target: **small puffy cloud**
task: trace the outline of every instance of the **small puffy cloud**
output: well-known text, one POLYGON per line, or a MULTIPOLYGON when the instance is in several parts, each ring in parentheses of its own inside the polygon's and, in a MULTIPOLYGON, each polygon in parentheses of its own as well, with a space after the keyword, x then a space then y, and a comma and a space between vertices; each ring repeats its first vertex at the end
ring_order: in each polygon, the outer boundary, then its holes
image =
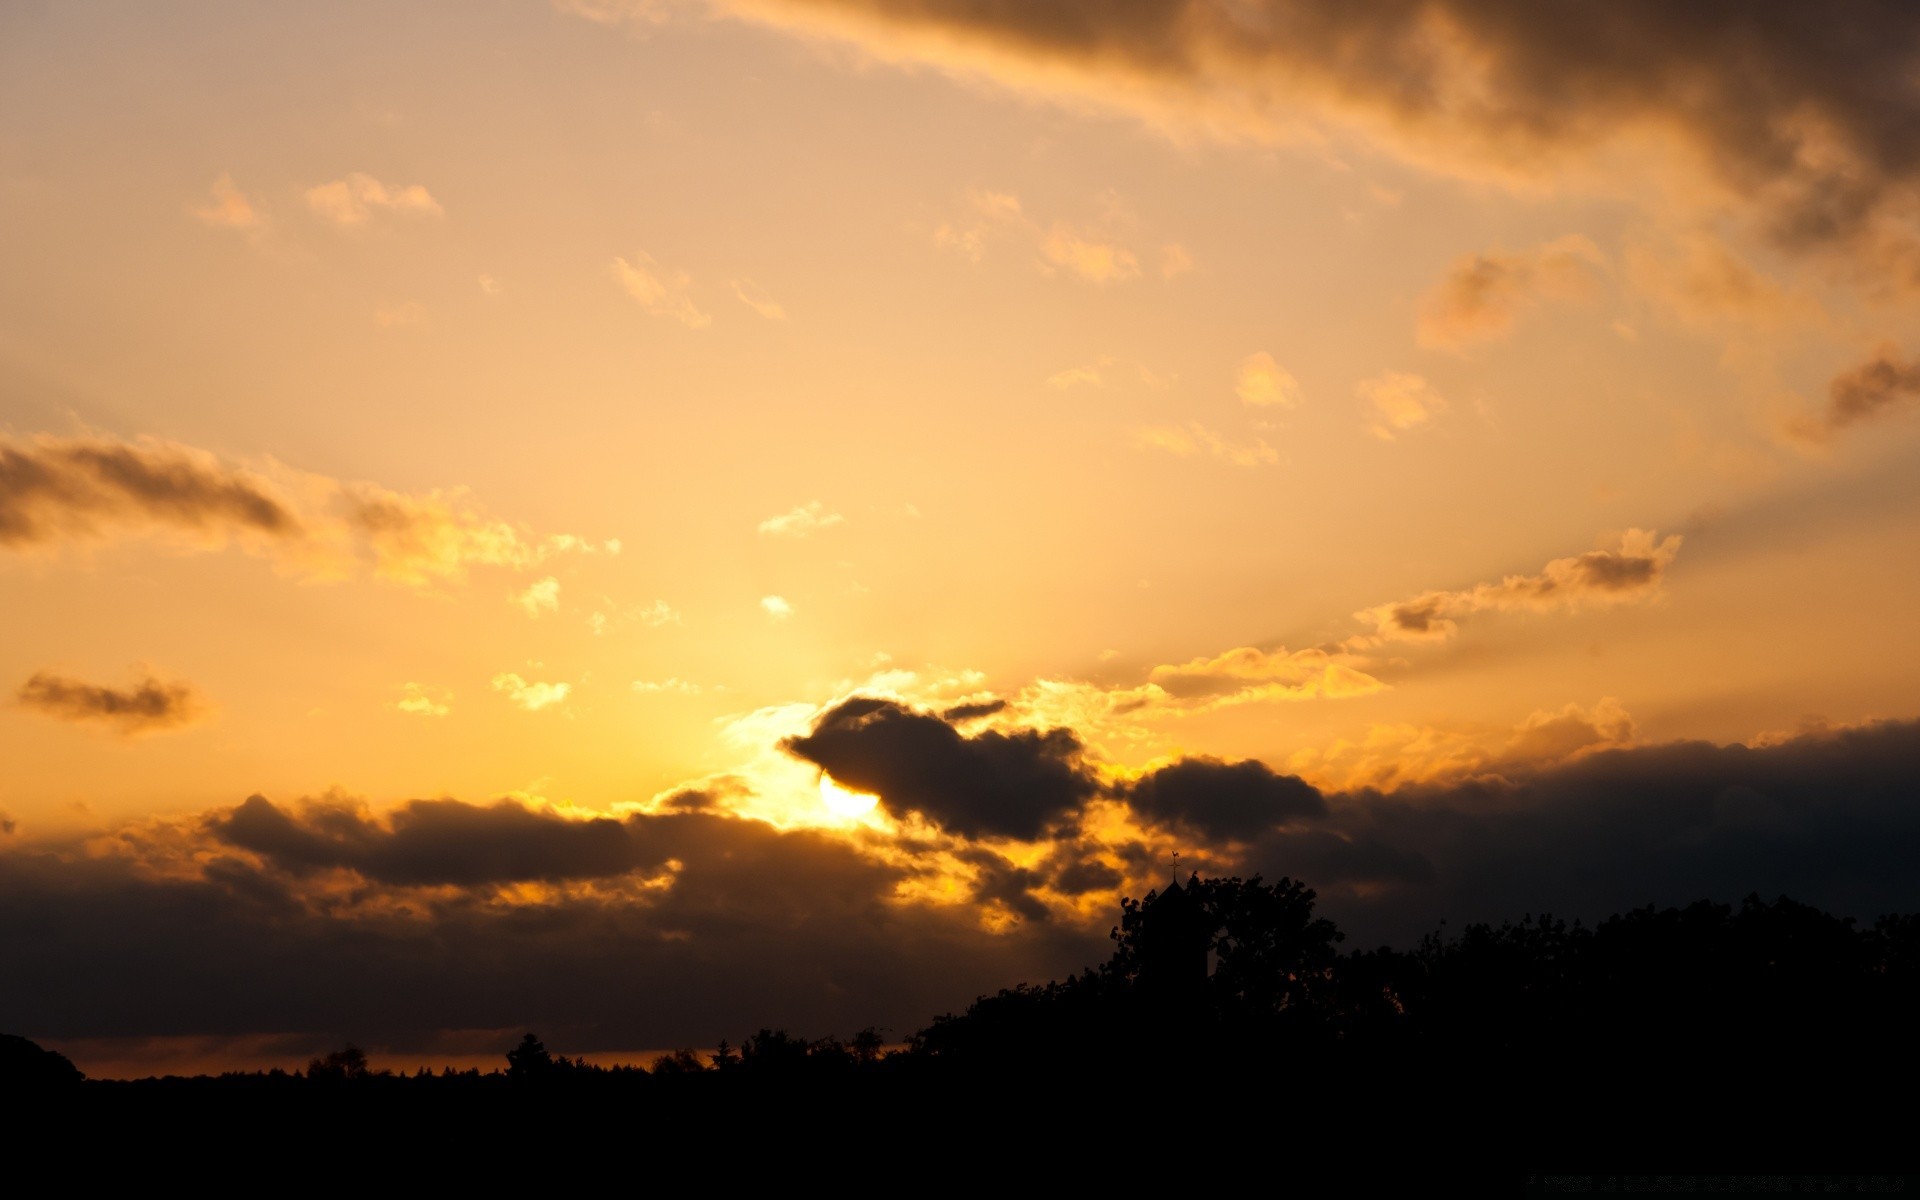
POLYGON ((1236 466, 1247 467, 1270 464, 1278 461, 1278 453, 1263 439, 1256 438, 1249 442, 1232 442, 1197 421, 1184 426, 1154 426, 1135 431, 1135 442, 1140 448, 1158 450, 1182 457, 1204 454, 1236 466))
POLYGON ((442 207, 422 185, 387 185, 368 175, 356 172, 344 178, 310 188, 305 194, 309 209, 323 218, 343 227, 364 225, 378 212, 413 217, 439 217, 445 215, 442 207))
POLYGON ((672 693, 686 695, 699 695, 705 690, 699 685, 681 680, 674 676, 664 680, 655 681, 643 680, 635 681, 632 685, 632 690, 638 693, 648 694, 653 693, 672 693))
POLYGON ((760 607, 772 618, 776 620, 783 620, 792 615, 794 610, 792 605, 783 597, 776 595, 767 595, 760 600, 760 607))
POLYGON ((555 577, 549 576, 535 582, 513 597, 513 602, 531 617, 537 618, 546 613, 558 612, 560 585, 555 577))
POLYGON ((999 732, 992 729, 967 737, 943 719, 890 700, 857 695, 820 715, 807 734, 788 738, 780 744, 789 753, 821 768, 847 788, 879 796, 887 811, 899 817, 914 811, 936 824, 967 837, 1035 838, 1066 821, 1097 789, 1080 763, 1081 743, 1069 730, 999 732))
POLYGON ((1138 277, 1140 273, 1140 265, 1135 255, 1124 247, 1076 231, 1064 225, 1055 224, 1041 243, 1041 253, 1047 262, 1092 283, 1103 284, 1119 282, 1138 277))
POLYGON ((502 673, 494 676, 491 682, 494 690, 505 693, 511 701, 526 711, 537 711, 560 703, 570 694, 571 686, 567 683, 529 682, 516 673, 502 673))
POLYGON ((1248 356, 1240 364, 1236 378, 1236 393, 1243 404, 1253 407, 1291 407, 1299 403, 1301 396, 1298 381, 1266 352, 1260 352, 1248 356))
POLYGON ((784 322, 788 317, 784 307, 767 295, 750 280, 732 280, 731 287, 737 299, 765 319, 784 322))
POLYGON ((669 624, 682 624, 681 614, 662 601, 657 600, 651 604, 635 608, 630 614, 633 618, 650 627, 659 627, 669 624))
POLYGON ((207 714, 207 704, 189 683, 166 681, 149 674, 125 688, 99 685, 45 671, 36 673, 18 688, 15 699, 23 707, 64 722, 104 725, 128 737, 183 728, 196 723, 207 714))
POLYGON ((505 285, 492 274, 482 273, 477 278, 478 286, 483 295, 490 297, 496 297, 505 293, 505 285))
POLYGON ((1427 380, 1416 374, 1388 371, 1375 378, 1363 381, 1356 388, 1357 395, 1369 408, 1369 431, 1384 440, 1391 440, 1400 434, 1423 426, 1447 408, 1446 402, 1427 380))
POLYGON ((1160 256, 1160 273, 1163 278, 1170 279, 1191 272, 1196 264, 1190 252, 1179 243, 1169 243, 1161 247, 1160 256))
POLYGON ((711 317, 694 303, 688 294, 692 280, 685 272, 664 270, 647 253, 639 252, 633 262, 617 257, 611 264, 612 274, 621 287, 649 313, 678 321, 690 329, 702 329, 711 325, 711 317))
POLYGON ((207 201, 193 208, 191 213, 209 226, 247 231, 257 231, 264 227, 264 218, 249 196, 237 187, 229 174, 224 173, 211 185, 207 201))
POLYGON ((444 717, 450 713, 449 695, 442 689, 431 689, 414 681, 403 684, 402 697, 394 703, 397 710, 411 715, 427 717, 444 717))
POLYGON ((1521 313, 1544 301, 1576 298, 1589 294, 1605 269, 1605 260, 1591 240, 1581 235, 1571 235, 1516 253, 1484 252, 1458 258, 1441 282, 1424 296, 1416 323, 1417 340, 1421 346, 1455 350, 1508 335, 1521 313))
POLYGON ((762 536, 803 538, 822 530, 844 523, 845 518, 840 513, 828 511, 820 501, 815 500, 763 521, 758 526, 758 531, 762 536))
POLYGON ((1409 599, 1366 609, 1355 615, 1380 637, 1397 640, 1444 640, 1457 632, 1459 620, 1479 612, 1575 610, 1643 601, 1655 595, 1683 540, 1679 534, 1660 540, 1655 532, 1634 529, 1624 532, 1617 546, 1550 561, 1537 575, 1514 575, 1459 591, 1431 591, 1409 599))
POLYGON ((1883 345, 1868 359, 1836 375, 1829 384, 1827 404, 1817 412, 1799 418, 1789 425, 1788 432, 1802 441, 1823 442, 1833 434, 1866 420, 1875 419, 1912 404, 1920 395, 1920 358, 1906 359, 1892 345, 1883 345))

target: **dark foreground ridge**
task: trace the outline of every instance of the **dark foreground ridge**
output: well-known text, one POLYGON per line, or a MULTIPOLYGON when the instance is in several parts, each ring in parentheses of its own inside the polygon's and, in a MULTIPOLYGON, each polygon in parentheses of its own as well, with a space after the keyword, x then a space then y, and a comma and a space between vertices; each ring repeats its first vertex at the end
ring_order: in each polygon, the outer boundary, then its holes
POLYGON ((1427 936, 1414 950, 1342 951, 1343 934, 1314 912, 1315 893, 1292 880, 1193 879, 1125 903, 1109 961, 1062 981, 1009 988, 933 1021, 900 1050, 869 1029, 846 1041, 763 1030, 707 1056, 684 1050, 643 1067, 601 1067, 551 1052, 530 1032, 495 1071, 379 1072, 351 1045, 296 1072, 85 1082, 65 1059, 19 1038, 0 1038, 0 1087, 44 1117, 157 1141, 218 1135, 226 1145, 261 1150, 321 1128, 402 1131, 410 1146, 474 1147, 528 1135, 525 1123, 676 1148, 754 1146, 756 1154, 826 1152, 873 1163, 927 1156, 963 1172, 1017 1153, 1034 1179, 1093 1170, 1175 1175, 1214 1156, 1280 1157, 1315 1177, 1492 1170, 1497 1178, 1601 1171, 1894 1172, 1911 1168, 1920 1003, 1920 916, 1884 916, 1867 929, 1787 899, 1630 911, 1590 928, 1542 917, 1427 936))

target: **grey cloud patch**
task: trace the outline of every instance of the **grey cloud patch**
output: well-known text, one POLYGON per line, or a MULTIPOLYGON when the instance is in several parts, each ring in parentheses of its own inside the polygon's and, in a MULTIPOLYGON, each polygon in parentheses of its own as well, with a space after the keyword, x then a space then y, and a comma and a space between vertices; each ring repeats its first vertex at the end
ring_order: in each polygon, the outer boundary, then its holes
POLYGON ((941 719, 953 724, 957 724, 986 717, 1000 712, 1006 708, 1009 703, 1003 698, 986 701, 957 704, 940 712, 941 719))
POLYGON ((1920 358, 1903 360, 1892 346, 1883 346, 1865 361, 1836 375, 1829 383, 1827 404, 1817 412, 1795 421, 1788 431, 1807 441, 1823 441, 1830 435, 1863 421, 1876 418, 1913 403, 1920 395, 1920 358))
POLYGON ((883 699, 855 696, 819 717, 809 734, 784 740, 782 749, 821 768, 846 786, 878 795, 889 813, 915 812, 953 832, 972 838, 995 836, 1035 839, 1071 816, 1097 790, 1080 763, 1081 741, 1069 730, 986 732, 967 737, 942 718, 883 699))
POLYGON ((95 684, 47 672, 37 672, 22 684, 15 697, 21 706, 62 721, 107 725, 128 736, 181 728, 197 722, 206 714, 208 706, 191 684, 163 680, 150 675, 123 689, 95 684))
POLYGON ((114 526, 151 525, 204 534, 251 532, 273 538, 298 538, 304 530, 295 514, 264 480, 172 443, 127 443, 92 437, 63 438, 43 437, 29 440, 0 439, 0 544, 22 546, 50 541, 64 535, 97 533, 114 526))
POLYGON ((371 881, 398 886, 461 885, 607 878, 661 865, 671 854, 646 834, 651 824, 639 818, 577 820, 529 809, 509 799, 482 806, 449 799, 412 801, 381 817, 346 803, 310 803, 297 813, 283 810, 258 794, 208 821, 209 831, 230 845, 256 853, 274 867, 294 875, 343 867, 371 881))
POLYGON ((1258 760, 1228 763, 1213 758, 1187 758, 1143 776, 1125 791, 1126 804, 1144 819, 1158 825, 1185 827, 1217 840, 1244 839, 1276 827, 1323 815, 1328 811, 1319 791, 1295 776, 1277 774, 1258 760))

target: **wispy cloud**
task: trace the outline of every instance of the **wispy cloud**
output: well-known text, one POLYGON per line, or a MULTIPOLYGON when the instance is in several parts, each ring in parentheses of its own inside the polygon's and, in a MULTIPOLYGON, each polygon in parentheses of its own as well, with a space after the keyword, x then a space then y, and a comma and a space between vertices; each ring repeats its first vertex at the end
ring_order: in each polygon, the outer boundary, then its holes
POLYGON ((565 700, 571 691, 571 685, 565 682, 529 682, 517 673, 502 673, 493 677, 491 682, 494 690, 504 693, 514 704, 527 711, 537 711, 554 706, 565 700))
POLYGON ((229 174, 223 173, 211 184, 207 201, 192 208, 192 213, 209 226, 252 232, 264 230, 265 220, 254 200, 237 187, 229 174))
POLYGON ((556 577, 548 576, 533 583, 513 597, 513 602, 529 616, 537 618, 545 614, 557 612, 559 607, 560 584, 556 577))
POLYGON ((1256 438, 1246 442, 1231 441, 1198 422, 1191 422, 1184 426, 1154 426, 1135 430, 1134 441, 1139 447, 1167 452, 1179 457, 1190 457, 1203 454, 1238 467, 1251 467, 1278 462, 1278 453, 1263 439, 1256 438))
POLYGON ((1299 384, 1292 374, 1283 368, 1267 352, 1257 352, 1243 359, 1236 374, 1236 394, 1243 403, 1251 407, 1291 407, 1300 403, 1301 395, 1299 384))
POLYGON ((431 689, 417 682, 408 682, 403 685, 401 698, 395 702, 394 707, 399 711, 411 715, 427 717, 446 717, 451 711, 449 694, 443 689, 431 689))
POLYGON ((626 258, 615 258, 610 267, 618 284, 649 313, 675 320, 691 329, 704 329, 711 325, 712 317, 696 305, 690 296, 691 277, 683 271, 667 271, 644 252, 639 252, 631 263, 626 258))
POLYGON ((1424 377, 1410 373, 1388 371, 1356 385, 1356 392, 1368 409, 1368 429, 1377 437, 1387 441, 1427 424, 1447 408, 1446 402, 1424 377))
POLYGON ((769 297, 751 280, 732 280, 731 287, 737 299, 765 319, 783 322, 789 318, 783 305, 769 297))
POLYGON ((1605 259, 1591 240, 1581 235, 1570 235, 1517 253, 1490 251, 1463 256, 1450 267, 1445 277, 1422 299, 1416 325, 1417 339, 1422 346, 1456 350, 1509 335, 1521 313, 1546 301, 1573 299, 1590 294, 1605 270, 1605 259))
POLYGON ((757 529, 761 536, 802 538, 843 523, 845 519, 841 513, 829 511, 820 501, 816 500, 762 521, 757 529))

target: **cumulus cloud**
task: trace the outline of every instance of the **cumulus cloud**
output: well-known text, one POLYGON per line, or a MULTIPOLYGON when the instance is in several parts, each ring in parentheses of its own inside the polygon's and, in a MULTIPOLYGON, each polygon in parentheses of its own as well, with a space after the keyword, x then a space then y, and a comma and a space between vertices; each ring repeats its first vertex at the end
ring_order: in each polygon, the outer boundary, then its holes
POLYGON ((1444 279, 1423 297, 1416 324, 1417 340, 1423 346, 1455 350, 1508 335, 1522 312, 1544 301, 1574 298, 1590 293, 1606 262, 1592 241, 1581 235, 1570 235, 1517 253, 1485 252, 1463 256, 1450 267, 1444 279))
POLYGON ((794 610, 792 605, 783 597, 776 595, 763 596, 760 602, 760 606, 767 615, 776 620, 783 620, 792 615, 794 610))
POLYGON ((198 722, 207 715, 208 705, 193 686, 147 674, 130 686, 121 688, 95 684, 46 671, 34 673, 18 690, 15 698, 21 706, 65 722, 104 725, 124 735, 135 736, 183 728, 198 722))
POLYGON ((780 744, 787 752, 821 768, 846 787, 879 796, 886 811, 899 817, 913 812, 962 836, 1033 839, 1066 821, 1095 792, 1095 784, 1080 765, 1081 744, 1069 730, 984 731, 967 737, 941 718, 886 699, 855 696, 821 715, 806 735, 788 738, 780 744))
POLYGON ((1184 458, 1203 454, 1235 466, 1248 467, 1273 464, 1279 460, 1279 455, 1265 440, 1257 437, 1247 442, 1232 441, 1196 421, 1183 426, 1154 426, 1136 430, 1133 438, 1139 448, 1163 451, 1184 458))
POLYGON ((529 682, 517 673, 502 673, 493 677, 491 683, 494 690, 505 693, 512 702, 528 712, 537 711, 562 703, 570 693, 571 685, 565 682, 529 682))
POLYGON ((513 527, 486 514, 460 489, 413 494, 296 472, 270 462, 257 469, 226 462, 203 450, 155 438, 123 441, 98 435, 40 436, 25 439, 0 436, 0 547, 27 550, 122 535, 153 535, 191 548, 212 549, 231 544, 272 557, 289 570, 318 578, 341 578, 363 563, 379 578, 412 585, 460 579, 469 567, 487 565, 523 569, 567 547, 532 544, 513 527))
POLYGON ((815 500, 763 521, 758 525, 758 532, 764 536, 802 538, 824 529, 844 523, 844 518, 840 513, 828 511, 820 501, 815 500))
POLYGON ((1392 440, 1400 434, 1422 427, 1447 408, 1446 402, 1426 379, 1416 374, 1388 371, 1377 377, 1363 381, 1356 386, 1356 392, 1369 409, 1368 430, 1383 440, 1392 440))
POLYGON ((544 614, 558 612, 560 585, 556 577, 548 576, 530 584, 525 590, 513 596, 513 602, 531 617, 537 618, 544 614))
POLYGON ((1817 412, 1800 417, 1789 425, 1788 432, 1801 440, 1817 443, 1864 420, 1876 419, 1912 404, 1920 394, 1920 359, 1905 359, 1894 346, 1881 346, 1870 358, 1836 375, 1829 384, 1827 404, 1817 412))
POLYGON ((357 226, 365 224, 376 214, 383 213, 412 217, 442 217, 445 211, 424 186, 417 184, 402 186, 384 184, 367 174, 355 172, 342 179, 315 186, 306 192, 307 205, 317 215, 340 226, 357 226))
POLYGON ((229 174, 222 173, 211 186, 206 202, 193 208, 191 213, 209 226, 252 232, 256 232, 264 227, 264 218, 250 197, 237 187, 229 174))
POLYGON ((1160 123, 1185 122, 1278 138, 1349 134, 1441 172, 1480 179, 1618 192, 1624 169, 1664 185, 1645 192, 1649 204, 1736 205, 1759 231, 1790 250, 1844 250, 1865 266, 1910 277, 1915 264, 1912 204, 1920 171, 1920 92, 1913 85, 1920 33, 1898 0, 1870 0, 1838 12, 1779 2, 1677 8, 1654 0, 1594 0, 1548 7, 1460 0, 1400 0, 1370 5, 1272 0, 1155 0, 1121 9, 1093 0, 1022 6, 972 0, 907 5, 871 0, 722 0, 716 7, 748 19, 854 41, 884 60, 920 62, 1044 94, 1108 103, 1160 123))
POLYGON ((1259 352, 1245 357, 1238 370, 1236 380, 1236 393, 1242 403, 1252 407, 1293 406, 1300 402, 1300 390, 1297 380, 1266 352, 1259 352))
POLYGON ((612 261, 611 270, 615 281, 649 313, 678 321, 690 329, 702 329, 711 325, 711 316, 696 305, 689 295, 692 279, 686 272, 665 270, 644 252, 639 252, 632 263, 619 256, 612 261))
POLYGON ((1459 620, 1481 612, 1574 610, 1643 601, 1658 593, 1665 574, 1683 542, 1679 534, 1660 539, 1655 532, 1633 529, 1622 534, 1617 548, 1595 550, 1550 562, 1537 575, 1510 575, 1495 583, 1485 583, 1457 591, 1430 591, 1406 600, 1365 609, 1355 615, 1381 638, 1405 640, 1443 640, 1457 632, 1459 620))

